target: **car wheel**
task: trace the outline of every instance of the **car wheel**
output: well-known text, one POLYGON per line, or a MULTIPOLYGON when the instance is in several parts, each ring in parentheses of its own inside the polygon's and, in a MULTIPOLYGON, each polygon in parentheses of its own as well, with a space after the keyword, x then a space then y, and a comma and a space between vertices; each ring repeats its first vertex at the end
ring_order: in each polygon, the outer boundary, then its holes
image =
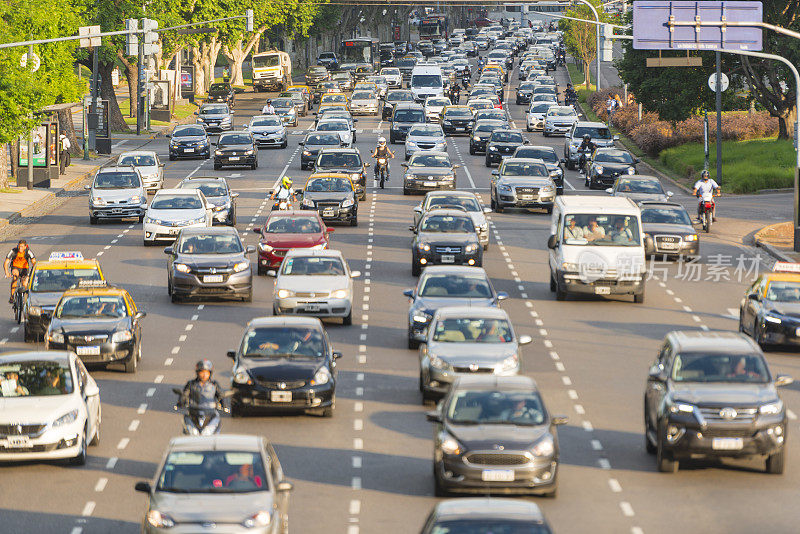
POLYGON ((256 160, 251 166, 251 170, 256 170, 258 167, 258 163, 256 160))
POLYGON ((276 305, 274 303, 273 305, 272 312, 273 316, 279 316, 280 314, 280 313, 276 305))
POLYGON ((644 288, 639 292, 634 294, 634 303, 640 304, 644 302, 645 295, 645 291, 644 288))
POLYGON ((97 225, 98 223, 98 218, 93 216, 90 216, 89 219, 91 225, 97 225))
POLYGON ((343 317, 343 319, 342 323, 344 326, 348 326, 352 325, 352 307, 351 309, 347 316, 343 317))
POLYGON ((551 292, 555 292, 557 288, 557 286, 556 281, 554 277, 551 272, 549 284, 549 288, 551 292))
POLYGON ((175 161, 176 157, 174 155, 170 154, 169 156, 169 160, 171 161, 175 161))
POLYGON ((140 215, 138 218, 138 223, 142 224, 144 217, 144 215, 140 215))
POLYGON ((350 225, 352 227, 357 227, 358 225, 358 220, 357 216, 355 216, 351 218, 350 225))
POLYGON ((78 466, 82 466, 86 464, 87 456, 87 434, 85 427, 80 439, 80 445, 78 454, 73 458, 72 458, 70 464, 78 466))
POLYGON ((553 207, 551 206, 549 207, 547 207, 546 210, 547 214, 552 214, 553 210, 553 207))
POLYGON ((326 407, 321 410, 321 413, 322 417, 329 418, 333 417, 333 415, 335 407, 335 394, 333 394, 331 402, 331 406, 326 407))
POLYGON ((414 261, 414 258, 412 258, 412 263, 411 268, 412 276, 418 277, 421 273, 421 267, 418 262, 414 261))
MULTIPOLYGON (((416 340, 411 337, 409 332, 408 343, 408 348, 413 350, 418 349, 420 343, 416 340)), ((420 376, 420 390, 422 390, 422 382, 421 373, 420 376)))
POLYGON ((221 169, 221 165, 215 162, 213 166, 214 170, 219 170, 221 169))
POLYGON ((656 448, 656 459, 658 471, 665 473, 676 473, 679 468, 679 462, 674 459, 669 452, 664 450, 663 441, 666 439, 665 434, 665 430, 661 424, 658 433, 658 440, 656 448))
POLYGON ((556 280, 555 282, 555 286, 556 300, 561 301, 565 301, 567 297, 567 292, 565 288, 556 280))
POLYGON ((281 146, 282 150, 283 149, 287 148, 288 144, 288 140, 284 140, 284 141, 281 146))
POLYGON ((450 494, 441 484, 438 474, 436 472, 436 468, 434 464, 434 493, 436 497, 448 497, 450 494))
POLYGON ((136 372, 138 365, 138 359, 136 354, 132 354, 126 362, 125 360, 124 367, 125 373, 131 374, 136 372))
POLYGON ((257 267, 257 275, 262 276, 266 275, 267 270, 266 266, 259 264, 257 267))
POLYGON ((785 448, 782 447, 780 451, 768 456, 766 460, 766 472, 770 474, 783 474, 784 470, 785 462, 785 448))
POLYGON ((89 444, 91 446, 97 446, 100 444, 101 432, 101 420, 99 416, 96 425, 95 433, 91 440, 89 444))
POLYGON ((584 182, 585 187, 590 188, 588 189, 593 189, 592 186, 591 181, 588 176, 585 179, 585 184, 584 182))
POLYGON ((247 302, 248 303, 252 302, 253 295, 252 286, 251 288, 248 292, 243 298, 243 302, 247 302))
POLYGON ((24 328, 23 333, 24 342, 30 342, 35 341, 35 335, 29 332, 28 328, 24 328))
POLYGON ((490 160, 487 154, 487 157, 485 159, 485 166, 487 167, 491 167, 492 165, 490 160))
POLYGON ((181 300, 180 296, 174 291, 174 288, 173 291, 171 295, 171 302, 174 303, 179 303, 181 300))

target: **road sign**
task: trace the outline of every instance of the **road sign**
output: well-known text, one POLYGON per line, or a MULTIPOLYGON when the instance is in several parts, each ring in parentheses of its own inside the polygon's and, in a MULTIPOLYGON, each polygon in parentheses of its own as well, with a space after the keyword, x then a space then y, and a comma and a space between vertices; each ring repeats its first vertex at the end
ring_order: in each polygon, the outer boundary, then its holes
POLYGON ((79 27, 79 36, 81 36, 80 43, 80 47, 84 48, 91 47, 99 47, 101 44, 101 37, 92 35, 101 33, 100 25, 94 26, 85 26, 79 27))
POLYGON ((674 1, 664 0, 639 0, 633 3, 633 48, 641 49, 717 50, 715 49, 758 51, 762 49, 762 29, 756 26, 740 26, 735 24, 762 22, 762 3, 758 1, 704 1, 700 2, 681 0, 674 1))
MULTIPOLYGON (((721 82, 721 90, 724 92, 728 88, 729 84, 729 80, 726 74, 722 73, 720 78, 721 82)), ((708 79, 708 85, 711 90, 716 92, 716 73, 712 73, 708 79)))
MULTIPOLYGON (((34 52, 31 57, 31 63, 30 70, 35 73, 39 68, 41 63, 39 56, 34 52)), ((20 59, 20 67, 25 68, 28 64, 28 54, 24 53, 20 59)))

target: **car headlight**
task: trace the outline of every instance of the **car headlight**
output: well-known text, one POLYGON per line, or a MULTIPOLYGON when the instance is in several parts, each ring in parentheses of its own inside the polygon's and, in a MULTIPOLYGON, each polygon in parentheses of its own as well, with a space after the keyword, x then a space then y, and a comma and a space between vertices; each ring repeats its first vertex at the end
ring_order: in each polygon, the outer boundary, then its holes
POLYGON ((684 240, 688 242, 691 242, 698 241, 698 235, 696 234, 692 234, 684 236, 684 240))
POLYGON ((149 510, 146 516, 147 523, 156 528, 172 528, 175 524, 172 518, 167 515, 160 512, 156 510, 149 510))
POLYGON ((145 216, 144 221, 145 224, 158 224, 159 221, 148 216, 145 216))
POLYGON ((214 212, 220 212, 227 209, 227 206, 225 205, 218 205, 220 206, 215 206, 212 208, 214 212))
POLYGON ((181 263, 173 263, 173 267, 179 272, 184 273, 189 273, 191 270, 189 266, 185 264, 181 263))
POLYGON ((435 355, 429 355, 430 367, 442 370, 448 370, 453 367, 446 361, 439 357, 435 355))
POLYGON ((415 142, 410 140, 406 140, 406 142, 407 146, 411 147, 415 147, 417 146, 415 142))
POLYGON ((465 246, 465 253, 470 254, 471 254, 477 251, 479 245, 475 244, 469 244, 465 246))
POLYGON ((254 154, 254 150, 252 149, 250 149, 244 152, 245 155, 250 155, 254 154))
POLYGON ((64 342, 64 337, 63 333, 53 332, 48 335, 48 341, 55 343, 59 343, 59 344, 64 342))
POLYGON ((554 453, 555 447, 554 441, 551 435, 547 435, 542 438, 531 448, 531 452, 537 456, 550 456, 554 453))
POLYGON ((694 406, 690 404, 686 403, 677 403, 669 405, 669 411, 672 413, 694 413, 694 406))
POLYGON ((302 206, 307 207, 311 207, 313 208, 315 204, 314 203, 313 199, 309 198, 303 198, 302 205, 302 206))
POLYGON ((579 270, 579 267, 577 263, 567 262, 563 262, 562 264, 562 268, 564 271, 571 272, 575 272, 579 270))
POLYGON ((197 148, 198 147, 202 147, 205 146, 208 142, 207 140, 203 140, 196 143, 197 148))
POLYGON ((123 331, 118 331, 113 334, 111 339, 112 343, 119 343, 131 340, 133 336, 132 332, 129 330, 121 330, 123 331))
POLYGON ((766 321, 772 323, 779 324, 783 321, 782 320, 781 318, 775 315, 771 314, 765 314, 764 319, 766 321))
POLYGON ((473 135, 473 140, 475 141, 479 141, 481 140, 479 136, 475 135, 474 137, 473 135))
POLYGON ((223 152, 219 150, 216 150, 215 152, 215 156, 222 156, 223 154, 223 152))
POLYGON ((310 385, 320 385, 328 383, 331 379, 331 375, 327 368, 323 367, 314 375, 314 377, 310 383, 310 385))
POLYGON ((40 306, 28 306, 28 314, 32 316, 40 316, 42 312, 42 307, 40 306))
POLYGON ((361 174, 359 173, 352 173, 350 176, 350 177, 352 180, 356 180, 360 178, 361 176, 361 174))
POLYGON ((138 203, 142 203, 143 199, 141 196, 134 196, 129 199, 129 203, 137 204, 138 203))
POLYGON ((634 167, 629 167, 626 172, 627 172, 627 174, 631 175, 635 174, 636 171, 634 167))
POLYGON ((490 146, 489 149, 491 151, 497 151, 497 147, 493 146, 490 146))
POLYGON ((354 205, 354 199, 350 198, 346 198, 342 203, 342 207, 345 208, 350 207, 354 205))
POLYGON ((295 292, 291 290, 285 289, 281 289, 276 292, 278 293, 277 294, 278 298, 282 299, 294 296, 295 292))
POLYGON ((604 167, 601 165, 597 165, 599 166, 596 166, 594 170, 595 170, 597 174, 603 174, 604 170, 604 167))
POLYGON ((331 298, 340 299, 342 299, 347 298, 348 294, 348 290, 346 289, 339 289, 332 292, 331 293, 331 298))
POLYGON ((443 432, 440 436, 440 442, 439 447, 444 454, 453 455, 457 455, 461 453, 462 449, 460 445, 457 440, 448 434, 443 432))
POLYGON ((509 185, 503 184, 501 184, 497 186, 497 189, 504 192, 510 192, 513 190, 512 189, 509 185))
POLYGON ((233 378, 233 382, 239 384, 253 384, 250 376, 246 369, 242 368, 237 368, 233 378))
POLYGON ((546 184, 548 185, 543 186, 540 191, 546 193, 553 192, 555 189, 554 185, 550 184, 546 184))
POLYGON ((500 369, 503 371, 508 371, 516 369, 519 365, 519 357, 515 354, 508 357, 501 362, 500 369))
POLYGON ((260 511, 245 519, 241 524, 246 528, 264 527, 270 525, 272 517, 269 511, 260 511))
POLYGON ((451 121, 446 119, 444 119, 443 122, 444 125, 450 125, 451 123, 451 121))
POLYGON ((426 323, 429 321, 430 317, 424 314, 417 314, 413 316, 413 321, 419 323, 426 323))
POLYGON ((92 199, 93 206, 94 205, 99 206, 103 206, 107 204, 107 203, 104 199, 97 197, 96 197, 92 199))
POLYGON ((271 252, 275 248, 267 244, 259 242, 257 245, 258 249, 263 252, 271 252))
POLYGON ((312 156, 312 153, 310 151, 304 150, 302 154, 305 156, 312 156))
POLYGON ((417 245, 419 249, 419 250, 427 252, 428 251, 430 251, 430 245, 426 243, 422 242, 417 245))
POLYGON ((247 261, 240 261, 242 262, 237 262, 233 267, 234 272, 241 272, 248 268, 251 262, 247 261))
POLYGON ((74 422, 77 418, 79 411, 75 409, 55 419, 51 425, 52 427, 56 427, 74 422))

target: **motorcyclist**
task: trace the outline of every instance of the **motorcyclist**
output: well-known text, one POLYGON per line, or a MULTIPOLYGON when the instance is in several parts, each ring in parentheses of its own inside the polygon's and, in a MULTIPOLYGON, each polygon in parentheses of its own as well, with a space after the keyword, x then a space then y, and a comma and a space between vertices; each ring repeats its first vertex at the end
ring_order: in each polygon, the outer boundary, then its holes
POLYGON ((586 151, 592 154, 596 147, 596 144, 591 140, 591 136, 588 134, 584 134, 582 143, 578 148, 578 152, 580 153, 579 160, 579 174, 585 174, 584 166, 586 162, 586 151))
MULTIPOLYGON (((713 201, 713 197, 721 195, 720 187, 715 180, 710 179, 710 175, 708 170, 702 170, 701 177, 694 185, 693 190, 693 194, 699 198, 698 205, 698 220, 700 220, 702 216, 702 208, 703 202, 713 201)), ((715 218, 715 214, 711 215, 715 218)))
POLYGON ((280 182, 273 191, 269 199, 276 201, 282 201, 293 202, 295 199, 295 191, 293 188, 293 184, 292 179, 288 176, 284 176, 280 182))
MULTIPOLYGON (((376 159, 376 162, 374 168, 375 179, 378 179, 379 171, 379 164, 377 160, 380 158, 390 159, 394 158, 394 155, 387 145, 385 137, 380 137, 378 140, 378 144, 372 153, 372 157, 376 159)), ((388 160, 387 163, 387 175, 386 177, 388 181, 388 160)))
POLYGON ((182 395, 179 402, 179 407, 187 407, 190 412, 195 411, 216 411, 218 404, 223 404, 224 396, 223 391, 216 380, 211 379, 213 369, 213 365, 211 361, 206 358, 197 362, 195 370, 197 376, 193 379, 188 381, 184 387, 182 395))
POLYGON ((565 91, 565 103, 577 101, 578 96, 572 85, 568 82, 565 91))
POLYGON ((460 99, 460 87, 458 83, 454 83, 451 87, 452 100, 453 104, 458 104, 460 99))
POLYGON ((271 115, 275 114, 275 110, 273 105, 272 104, 271 100, 267 100, 267 102, 265 106, 264 106, 262 110, 262 114, 267 115, 271 115))

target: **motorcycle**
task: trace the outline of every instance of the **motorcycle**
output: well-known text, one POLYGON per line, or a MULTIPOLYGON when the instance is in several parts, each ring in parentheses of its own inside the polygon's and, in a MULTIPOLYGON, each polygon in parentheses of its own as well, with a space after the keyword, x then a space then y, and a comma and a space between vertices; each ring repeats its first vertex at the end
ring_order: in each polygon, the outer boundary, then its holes
POLYGON ((271 199, 275 201, 274 202, 271 208, 271 211, 287 211, 292 209, 292 204, 291 199, 271 199))
POLYGON ((377 164, 375 176, 375 180, 379 180, 381 189, 385 189, 384 188, 385 181, 389 179, 389 166, 388 159, 384 157, 379 157, 377 160, 377 164))
MULTIPOLYGON (((230 413, 230 410, 218 402, 215 409, 195 409, 181 405, 181 400, 183 397, 183 391, 177 388, 173 388, 173 392, 179 396, 179 400, 174 407, 174 410, 183 414, 183 435, 206 436, 220 433, 221 425, 221 420, 220 413, 230 413)), ((223 394, 224 398, 232 397, 234 391, 228 391, 223 394)))
POLYGON ((713 222, 715 218, 715 202, 713 197, 709 200, 700 200, 700 217, 703 229, 707 233, 709 233, 713 222))

